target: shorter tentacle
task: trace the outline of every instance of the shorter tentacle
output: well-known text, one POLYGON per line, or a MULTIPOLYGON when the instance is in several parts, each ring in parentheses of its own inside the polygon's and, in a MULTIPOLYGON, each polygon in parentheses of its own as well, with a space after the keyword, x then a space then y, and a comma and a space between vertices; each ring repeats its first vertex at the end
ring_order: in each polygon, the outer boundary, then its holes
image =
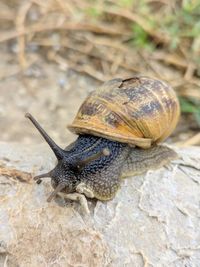
POLYGON ((35 183, 40 184, 42 182, 41 178, 49 178, 51 176, 51 172, 46 173, 35 176, 33 179, 37 182, 35 183))
POLYGON ((60 183, 50 195, 47 200, 47 202, 51 202, 51 201, 56 195, 58 193, 64 189, 66 185, 62 183, 60 183))
POLYGON ((110 154, 110 150, 107 148, 102 149, 100 152, 99 152, 83 160, 78 161, 76 162, 76 166, 80 171, 83 168, 89 163, 103 156, 109 156, 110 154))

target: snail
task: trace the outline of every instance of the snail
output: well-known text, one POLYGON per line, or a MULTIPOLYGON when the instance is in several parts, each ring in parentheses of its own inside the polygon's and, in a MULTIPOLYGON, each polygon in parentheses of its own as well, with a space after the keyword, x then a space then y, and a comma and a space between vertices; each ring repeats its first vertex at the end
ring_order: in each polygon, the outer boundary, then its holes
POLYGON ((77 140, 64 149, 60 148, 48 135, 31 114, 27 113, 26 115, 38 130, 49 145, 53 151, 58 161, 56 167, 48 173, 38 175, 34 178, 39 184, 42 178, 50 177, 52 186, 54 190, 46 201, 50 201, 59 193, 65 193, 66 198, 74 200, 79 200, 87 212, 89 212, 86 198, 95 198, 103 201, 112 199, 115 195, 119 188, 122 178, 131 176, 145 172, 150 169, 156 169, 161 167, 177 157, 177 153, 170 148, 159 143, 166 139, 172 132, 176 126, 180 115, 180 108, 178 100, 174 91, 168 84, 163 81, 143 76, 140 76, 127 79, 114 79, 106 82, 96 90, 92 91, 81 106, 72 124, 68 126, 69 130, 78 135, 77 140))

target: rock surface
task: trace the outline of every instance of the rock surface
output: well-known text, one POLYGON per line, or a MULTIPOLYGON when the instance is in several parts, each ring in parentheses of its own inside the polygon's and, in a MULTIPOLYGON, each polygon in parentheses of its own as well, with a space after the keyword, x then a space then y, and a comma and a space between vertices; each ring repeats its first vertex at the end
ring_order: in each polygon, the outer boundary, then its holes
POLYGON ((55 160, 49 149, 45 146, 23 147, 17 144, 0 143, 0 266, 39 266, 77 266, 119 267, 123 266, 138 267, 166 266, 177 267, 187 266, 200 267, 200 148, 194 147, 176 150, 181 157, 169 166, 156 171, 150 171, 146 174, 124 180, 120 190, 114 199, 108 202, 89 201, 90 215, 83 214, 80 205, 74 202, 66 202, 58 197, 50 203, 45 202, 52 189, 48 178, 40 185, 35 184, 30 177, 29 173, 36 174, 53 168, 55 160))

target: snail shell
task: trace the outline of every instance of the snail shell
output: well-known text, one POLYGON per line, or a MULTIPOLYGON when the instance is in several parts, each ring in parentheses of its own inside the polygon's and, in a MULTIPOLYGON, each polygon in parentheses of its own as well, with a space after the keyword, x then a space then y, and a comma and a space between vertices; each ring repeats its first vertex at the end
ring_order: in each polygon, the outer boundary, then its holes
POLYGON ((179 103, 175 93, 171 86, 162 81, 142 76, 143 77, 134 77, 126 80, 120 79, 111 80, 105 83, 99 88, 91 93, 83 103, 80 108, 72 124, 68 126, 69 130, 77 134, 82 134, 86 133, 129 144, 144 148, 149 148, 154 144, 162 141, 170 135, 176 126, 180 113, 179 103))

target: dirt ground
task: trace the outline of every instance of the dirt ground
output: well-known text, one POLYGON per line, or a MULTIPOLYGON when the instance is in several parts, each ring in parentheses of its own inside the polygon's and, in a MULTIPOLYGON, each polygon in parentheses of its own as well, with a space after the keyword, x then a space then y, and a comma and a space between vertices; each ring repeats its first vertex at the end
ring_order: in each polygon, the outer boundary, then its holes
MULTIPOLYGON (((24 71, 21 70, 17 60, 16 51, 13 44, 0 45, 0 110, 0 141, 19 142, 25 145, 44 142, 41 137, 30 123, 24 116, 26 112, 30 112, 41 124, 53 139, 59 144, 67 145, 76 137, 68 131, 66 126, 71 123, 80 105, 90 91, 95 89, 101 83, 85 74, 81 74, 67 67, 67 61, 65 66, 49 62, 38 53, 27 53, 29 67, 24 71)), ((190 130, 193 123, 195 128, 195 122, 190 118, 182 117, 176 130, 168 140, 169 142, 187 139, 194 134, 190 130)), ((150 75, 147 71, 144 75, 150 75)))
POLYGON ((48 63, 36 54, 32 55, 32 62, 34 62, 25 72, 21 72, 17 60, 15 61, 13 54, 6 46, 0 48, 0 95, 0 133, 1 131, 0 139, 3 141, 14 141, 22 143, 23 145, 35 142, 43 142, 40 136, 30 123, 24 116, 26 112, 30 112, 36 118, 52 137, 59 143, 68 144, 75 136, 66 129, 66 125, 70 123, 75 115, 83 99, 87 96, 88 92, 98 86, 98 82, 86 76, 80 75, 71 70, 66 72, 61 70, 58 65, 48 63))

